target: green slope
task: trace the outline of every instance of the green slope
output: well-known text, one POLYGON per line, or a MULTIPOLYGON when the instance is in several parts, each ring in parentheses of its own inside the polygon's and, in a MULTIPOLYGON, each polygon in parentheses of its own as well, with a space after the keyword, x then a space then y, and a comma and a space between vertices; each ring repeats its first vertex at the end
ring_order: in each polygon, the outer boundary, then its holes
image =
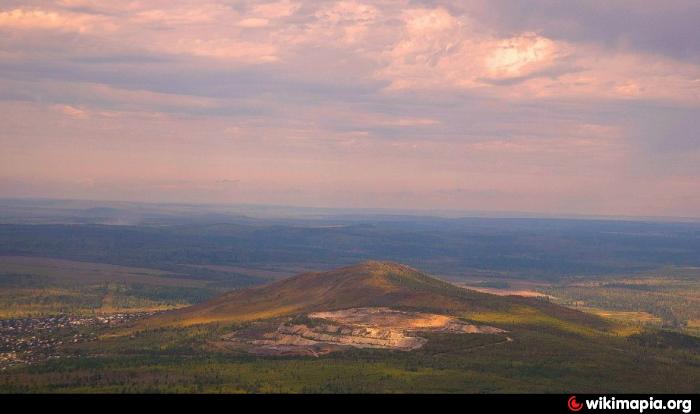
POLYGON ((612 326, 601 318, 559 306, 537 298, 503 297, 460 288, 404 265, 390 262, 371 261, 326 272, 306 273, 267 285, 231 291, 201 304, 161 314, 142 323, 139 327, 146 328, 169 326, 185 326, 217 322, 241 322, 278 317, 315 311, 378 306, 413 309, 448 314, 466 318, 504 324, 517 323, 547 323, 584 331, 608 329, 612 326))

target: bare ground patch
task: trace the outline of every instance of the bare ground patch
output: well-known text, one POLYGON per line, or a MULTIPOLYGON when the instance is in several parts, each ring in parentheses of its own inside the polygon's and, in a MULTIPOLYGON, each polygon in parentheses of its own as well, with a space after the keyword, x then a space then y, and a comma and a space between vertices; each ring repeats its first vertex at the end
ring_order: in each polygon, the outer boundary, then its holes
POLYGON ((320 355, 355 348, 367 348, 409 351, 420 349, 428 340, 419 336, 420 332, 437 332, 461 334, 500 334, 506 331, 491 326, 471 324, 447 315, 401 311, 383 307, 375 308, 357 308, 335 311, 310 313, 302 317, 290 318, 275 325, 269 322, 257 323, 227 334, 215 345, 220 348, 244 350, 251 353, 263 355, 320 355))

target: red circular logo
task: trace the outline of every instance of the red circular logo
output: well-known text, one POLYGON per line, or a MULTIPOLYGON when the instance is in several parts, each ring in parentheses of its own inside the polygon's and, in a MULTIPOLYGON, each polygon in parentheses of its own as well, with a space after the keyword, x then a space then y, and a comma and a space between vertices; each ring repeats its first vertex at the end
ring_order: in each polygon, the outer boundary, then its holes
POLYGON ((571 396, 568 400, 568 407, 571 411, 576 412, 580 411, 583 407, 583 404, 577 402, 575 396, 571 396))

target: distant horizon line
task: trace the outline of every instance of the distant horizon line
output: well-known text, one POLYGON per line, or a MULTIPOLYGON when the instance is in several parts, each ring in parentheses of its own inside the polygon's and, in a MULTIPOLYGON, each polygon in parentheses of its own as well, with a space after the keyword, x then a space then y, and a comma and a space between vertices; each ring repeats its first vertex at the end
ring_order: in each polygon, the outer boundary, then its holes
MULTIPOLYGON (((261 208, 287 210, 311 210, 306 213, 311 214, 314 210, 319 212, 324 211, 328 214, 335 211, 337 215, 347 215, 353 212, 362 213, 362 215, 379 215, 406 216, 454 219, 480 218, 503 219, 598 220, 621 221, 681 222, 700 222, 700 217, 668 216, 603 215, 599 214, 570 213, 554 214, 550 213, 506 210, 472 210, 448 208, 407 208, 318 206, 260 203, 189 202, 165 201, 155 201, 83 198, 61 198, 36 196, 18 197, 6 197, 0 196, 0 201, 72 202, 125 204, 137 205, 194 207, 237 208, 261 208)), ((275 218, 301 218, 293 216, 278 216, 275 218)), ((251 217, 256 218, 254 213, 251 217)))

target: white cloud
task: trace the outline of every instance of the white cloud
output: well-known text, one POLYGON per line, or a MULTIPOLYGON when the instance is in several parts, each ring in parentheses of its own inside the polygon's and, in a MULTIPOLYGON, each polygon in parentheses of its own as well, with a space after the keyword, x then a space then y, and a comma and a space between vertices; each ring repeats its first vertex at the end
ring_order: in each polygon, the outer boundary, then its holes
POLYGON ((524 76, 536 70, 545 68, 553 63, 557 53, 557 45, 552 40, 539 36, 534 33, 527 33, 516 37, 497 41, 496 45, 493 49, 486 57, 485 65, 489 76, 495 78, 508 78, 524 76))

